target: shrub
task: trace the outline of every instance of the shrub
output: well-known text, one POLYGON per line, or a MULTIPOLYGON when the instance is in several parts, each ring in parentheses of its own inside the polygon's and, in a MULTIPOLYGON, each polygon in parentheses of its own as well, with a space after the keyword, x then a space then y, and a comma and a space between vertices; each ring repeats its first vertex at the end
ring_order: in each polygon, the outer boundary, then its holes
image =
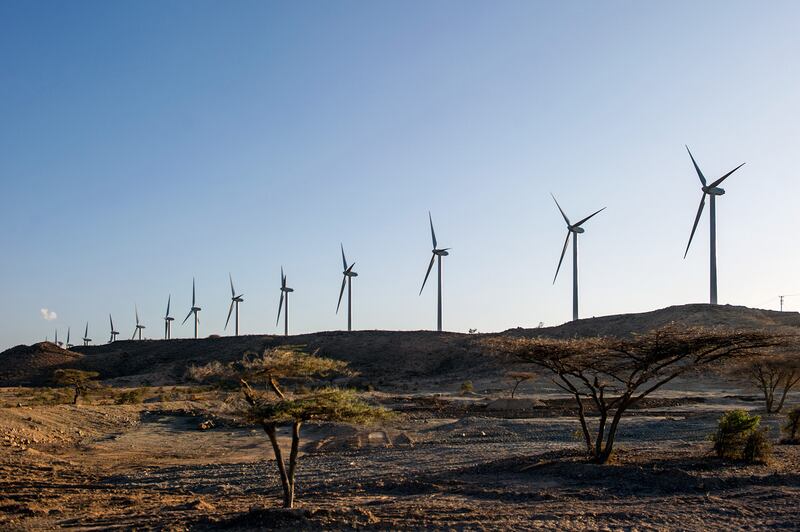
POLYGON ((746 440, 743 451, 743 459, 749 463, 764 463, 768 462, 772 455, 772 444, 767 435, 768 429, 760 429, 752 430, 746 440))
POLYGON ((795 444, 800 443, 800 406, 792 409, 787 416, 787 422, 783 429, 787 437, 781 442, 786 443, 795 444))
POLYGON ((767 447, 769 443, 764 430, 759 430, 760 416, 750 414, 744 410, 738 409, 724 413, 719 421, 717 431, 711 438, 713 442, 716 455, 721 458, 738 459, 744 459, 749 462, 764 460, 763 453, 768 453, 767 447))
POLYGON ((471 380, 467 380, 463 382, 462 383, 460 389, 462 394, 463 392, 464 394, 473 392, 474 388, 473 384, 471 380))
POLYGON ((142 402, 144 397, 144 388, 136 388, 124 392, 117 396, 115 400, 115 404, 119 405, 128 404, 138 404, 142 402))

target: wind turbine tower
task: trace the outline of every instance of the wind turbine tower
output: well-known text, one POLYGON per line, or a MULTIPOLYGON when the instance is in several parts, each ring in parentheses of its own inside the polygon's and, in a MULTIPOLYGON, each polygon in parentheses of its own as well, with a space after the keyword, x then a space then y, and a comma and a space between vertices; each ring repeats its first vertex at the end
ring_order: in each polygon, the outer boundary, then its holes
POLYGON ((555 197, 551 194, 567 226, 567 234, 553 282, 554 285, 562 264, 571 236, 573 240, 573 321, 579 319, 578 290, 578 235, 586 231, 581 226, 591 218, 605 209, 605 207, 601 209, 573 224, 571 222, 558 203, 555 197))
POLYGON ((194 338, 197 339, 198 337, 198 330, 199 318, 198 314, 202 309, 196 306, 195 287, 195 280, 193 277, 192 307, 186 317, 183 321, 183 325, 194 313, 194 338))
POLYGON ((286 301, 285 308, 283 309, 284 315, 284 335, 288 337, 288 323, 289 301, 289 294, 295 290, 287 286, 287 279, 281 266, 281 285, 280 289, 281 293, 279 304, 278 314, 276 322, 276 326, 278 325, 284 300, 286 301))
POLYGON ((171 324, 174 319, 170 316, 170 312, 171 294, 168 297, 168 302, 164 319, 165 323, 165 339, 171 339, 171 324))
POLYGON ((341 244, 341 249, 343 265, 343 278, 339 298, 337 305, 337 315, 339 310, 346 284, 348 295, 348 319, 347 321, 348 325, 347 330, 352 331, 352 295, 351 284, 352 278, 359 275, 353 270, 355 263, 348 266, 343 248, 343 244, 341 244))
POLYGON ((111 314, 109 314, 110 326, 110 338, 109 343, 111 343, 115 341, 117 336, 119 335, 119 332, 114 329, 113 319, 112 318, 111 314))
POLYGON ((717 293, 717 274, 716 251, 716 197, 725 194, 725 190, 719 187, 721 183, 737 170, 745 164, 741 164, 709 185, 687 145, 686 147, 702 186, 701 187, 702 195, 688 244, 684 256, 685 259, 702 214, 707 195, 710 199, 710 303, 716 305, 718 300, 717 293))
POLYGON ((229 272, 229 276, 231 291, 231 303, 225 325, 225 329, 227 329, 227 326, 231 317, 231 315, 235 306, 235 336, 239 336, 239 303, 243 302, 243 294, 237 295, 236 294, 233 283, 231 274, 229 272))
POLYGON ((437 331, 442 332, 442 257, 448 256, 450 248, 439 249, 438 246, 430 211, 429 212, 429 220, 433 247, 431 260, 424 279, 419 295, 421 295, 432 268, 435 260, 437 262, 438 278, 437 309, 437 331))

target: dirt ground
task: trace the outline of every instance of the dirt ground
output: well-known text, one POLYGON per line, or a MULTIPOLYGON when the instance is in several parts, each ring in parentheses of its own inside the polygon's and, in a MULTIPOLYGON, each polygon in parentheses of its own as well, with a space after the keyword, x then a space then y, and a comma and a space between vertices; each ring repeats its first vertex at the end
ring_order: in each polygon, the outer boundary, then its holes
MULTIPOLYGON (((573 434, 577 427, 567 399, 532 382, 522 398, 536 398, 529 410, 491 411, 485 405, 503 393, 375 393, 373 398, 403 413, 388 427, 361 430, 335 425, 306 426, 297 483, 298 511, 279 511, 280 491, 268 439, 258 429, 222 423, 213 417, 214 396, 194 393, 191 400, 162 401, 151 399, 136 405, 92 404, 41 406, 32 403, 30 388, 0 390, 0 530, 26 530, 68 527, 82 529, 248 530, 258 528, 293 530, 337 529, 572 530, 637 530, 660 529, 704 530, 784 528, 797 530, 800 525, 800 446, 776 445, 774 458, 769 465, 746 465, 713 459, 707 439, 722 411, 732 408, 760 409, 754 398, 707 387, 694 391, 685 383, 664 391, 623 421, 615 463, 602 466, 585 463, 573 434)), ((763 419, 777 440, 781 415, 763 419)))

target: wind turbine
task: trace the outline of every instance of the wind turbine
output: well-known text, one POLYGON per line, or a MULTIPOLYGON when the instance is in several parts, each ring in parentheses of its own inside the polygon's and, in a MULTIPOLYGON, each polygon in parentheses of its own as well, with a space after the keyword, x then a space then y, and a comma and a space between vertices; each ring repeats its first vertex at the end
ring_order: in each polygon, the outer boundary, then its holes
POLYGON ((183 321, 184 325, 191 315, 194 314, 194 338, 197 339, 198 335, 198 330, 199 318, 198 314, 201 308, 196 306, 195 289, 195 280, 193 277, 193 285, 192 306, 189 312, 183 321))
POLYGON ((232 277, 229 272, 229 277, 232 297, 231 298, 231 303, 226 321, 225 328, 226 329, 235 306, 236 313, 235 316, 235 335, 238 336, 239 334, 239 303, 243 302, 243 293, 237 296, 235 292, 234 286, 232 281, 232 277))
POLYGON ((281 293, 279 304, 278 315, 276 321, 276 327, 280 320, 281 311, 285 297, 286 303, 284 313, 284 332, 285 336, 288 336, 288 321, 289 293, 295 291, 287 286, 286 282, 287 280, 281 265, 281 285, 280 289, 281 293))
POLYGON ((351 282, 352 278, 359 275, 353 271, 354 263, 348 266, 343 248, 343 244, 340 244, 341 246, 342 259, 343 263, 343 278, 339 298, 337 305, 337 315, 339 309, 346 285, 348 293, 348 322, 347 330, 352 331, 352 299, 351 282))
POLYGON ((87 321, 84 336, 82 340, 83 340, 84 344, 82 345, 87 346, 88 346, 91 341, 92 341, 88 336, 88 323, 87 321))
POLYGON ((109 314, 110 326, 110 338, 109 343, 113 342, 116 340, 116 336, 119 335, 119 332, 115 331, 113 321, 111 314, 109 314))
POLYGON ((705 205, 706 196, 710 196, 710 304, 717 304, 717 279, 716 256, 716 218, 715 197, 725 194, 725 190, 718 187, 724 180, 745 164, 741 164, 715 181, 709 184, 695 161, 687 145, 686 147, 702 185, 701 189, 702 193, 701 199, 684 257, 686 257, 705 205))
POLYGON ((438 277, 438 288, 437 311, 437 331, 442 332, 442 265, 441 258, 448 255, 449 248, 439 249, 438 246, 431 215, 429 210, 429 219, 433 246, 432 253, 432 257, 419 293, 421 295, 435 260, 437 261, 438 277))
POLYGON ((171 323, 175 319, 170 316, 170 312, 171 294, 168 297, 168 302, 165 317, 164 316, 165 324, 165 339, 171 339, 171 323))
POLYGON ((74 347, 70 342, 70 329, 68 326, 68 331, 66 340, 65 345, 66 348, 69 349, 73 347, 74 347))
MULTIPOLYGON (((60 346, 62 345, 62 343, 58 341, 58 330, 56 327, 55 332, 55 345, 60 346)), ((781 296, 781 308, 782 306, 783 296, 781 296)))
POLYGON ((554 278, 553 285, 555 283, 569 243, 570 236, 573 236, 573 321, 578 319, 579 315, 578 310, 578 235, 585 231, 581 226, 588 220, 604 210, 606 206, 574 224, 573 225, 558 203, 555 197, 551 194, 567 226, 567 234, 558 265, 554 278))
POLYGON ((135 339, 138 332, 138 339, 142 341, 142 331, 145 327, 146 326, 140 324, 140 322, 138 314, 138 307, 135 306, 135 312, 136 324, 134 332, 132 336, 131 340, 135 339))

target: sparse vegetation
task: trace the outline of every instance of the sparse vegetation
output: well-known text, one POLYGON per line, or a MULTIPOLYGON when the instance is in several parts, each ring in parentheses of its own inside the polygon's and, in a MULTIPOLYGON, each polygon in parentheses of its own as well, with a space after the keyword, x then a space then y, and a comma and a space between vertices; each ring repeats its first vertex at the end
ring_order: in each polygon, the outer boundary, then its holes
POLYGON ((72 387, 74 390, 74 396, 71 404, 77 404, 79 397, 84 396, 90 391, 100 388, 100 383, 95 380, 100 374, 94 371, 85 371, 74 369, 59 369, 54 372, 53 379, 56 384, 65 387, 72 387))
POLYGON ((142 402, 144 398, 145 392, 145 388, 137 388, 125 391, 117 395, 115 399, 115 404, 119 405, 126 404, 138 404, 142 402))
POLYGON ((744 410, 738 409, 727 412, 720 418, 717 430, 711 437, 715 454, 720 458, 735 459, 742 459, 750 463, 762 462, 767 460, 771 454, 771 444, 766 435, 766 430, 760 428, 760 416, 750 414, 744 410))
POLYGON ((466 380, 461 383, 460 390, 462 394, 466 394, 471 393, 473 392, 474 388, 473 382, 470 380, 466 380))
POLYGON ((513 380, 515 384, 512 388, 511 393, 511 398, 513 399, 516 391, 519 386, 524 382, 533 379, 536 375, 530 372, 510 372, 506 375, 513 380))
POLYGON ((518 360, 535 364, 552 372, 557 386, 574 397, 577 413, 588 455, 597 463, 606 463, 612 454, 618 426, 627 409, 675 378, 727 359, 749 355, 784 343, 787 338, 770 333, 757 331, 736 331, 668 326, 647 333, 625 338, 604 337, 564 339, 505 337, 486 340, 488 346, 505 354, 514 355, 518 360), (584 400, 596 411, 598 417, 595 427, 590 426, 584 400))
POLYGON ((208 365, 194 372, 194 376, 202 376, 204 380, 217 378, 230 379, 238 377, 244 401, 241 412, 245 418, 261 426, 269 438, 272 446, 283 491, 283 506, 290 509, 294 507, 295 479, 302 424, 309 421, 343 422, 361 424, 387 418, 389 414, 382 408, 371 406, 360 398, 355 390, 345 390, 325 385, 312 390, 307 386, 313 382, 339 374, 349 374, 345 363, 305 353, 293 348, 276 348, 265 352, 261 357, 244 359, 237 363, 208 365), (277 438, 277 428, 283 425, 290 425, 292 433, 291 446, 287 463, 277 438), (293 393, 283 389, 281 380, 297 383, 293 393), (268 388, 265 392, 253 388, 255 384, 265 384, 268 388))

